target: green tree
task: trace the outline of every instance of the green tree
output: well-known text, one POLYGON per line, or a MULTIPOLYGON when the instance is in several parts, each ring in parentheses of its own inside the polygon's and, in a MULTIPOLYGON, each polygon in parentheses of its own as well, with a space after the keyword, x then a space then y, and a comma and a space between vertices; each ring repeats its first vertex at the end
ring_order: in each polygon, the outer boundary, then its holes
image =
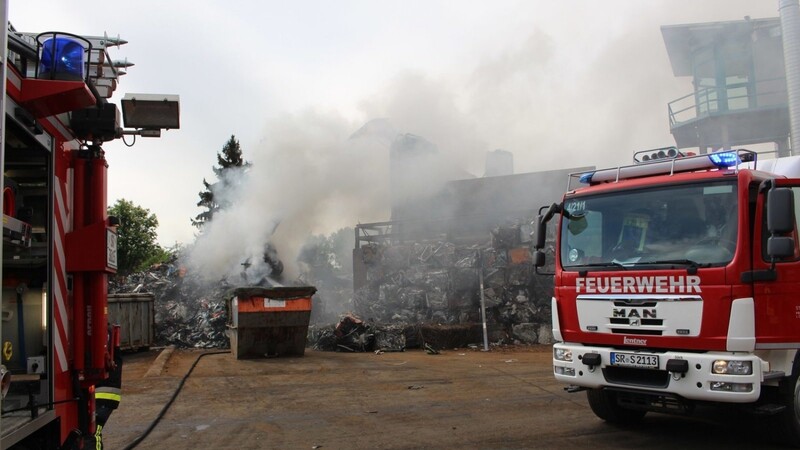
POLYGON ((214 214, 224 207, 229 206, 225 202, 215 197, 214 191, 219 191, 230 187, 230 180, 226 175, 228 171, 243 168, 249 167, 250 163, 244 160, 242 156, 242 151, 239 143, 233 134, 230 138, 224 145, 222 151, 217 153, 217 160, 218 166, 212 166, 212 169, 218 180, 214 183, 209 183, 204 177, 203 182, 205 190, 198 193, 200 199, 196 206, 206 209, 192 219, 192 225, 200 229, 208 222, 212 220, 214 214))
POLYGON ((170 255, 156 243, 158 222, 157 217, 147 209, 139 206, 130 201, 120 198, 114 205, 108 208, 108 215, 119 218, 120 224, 117 231, 118 274, 123 275, 142 270, 154 263, 164 261, 170 255))

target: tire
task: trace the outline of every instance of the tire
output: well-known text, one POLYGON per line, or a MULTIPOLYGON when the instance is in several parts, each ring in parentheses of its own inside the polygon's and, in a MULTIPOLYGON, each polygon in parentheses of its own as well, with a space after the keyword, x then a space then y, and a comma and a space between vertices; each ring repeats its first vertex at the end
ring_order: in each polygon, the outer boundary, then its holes
POLYGON ((617 397, 615 392, 602 389, 587 389, 587 398, 590 406, 595 415, 606 422, 624 425, 639 422, 646 414, 646 410, 631 409, 620 406, 617 402, 617 397))
POLYGON ((795 372, 787 382, 787 389, 781 391, 781 402, 786 408, 782 411, 780 416, 781 426, 785 442, 789 445, 796 448, 800 448, 800 371, 794 370, 795 372))

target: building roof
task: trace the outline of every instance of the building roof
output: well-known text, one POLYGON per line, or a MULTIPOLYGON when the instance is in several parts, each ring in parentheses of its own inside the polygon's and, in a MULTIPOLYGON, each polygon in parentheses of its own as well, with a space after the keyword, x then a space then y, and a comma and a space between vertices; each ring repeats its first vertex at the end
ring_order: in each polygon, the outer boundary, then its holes
POLYGON ((661 27, 662 35, 667 49, 674 76, 692 76, 692 55, 697 49, 723 40, 742 39, 753 39, 753 37, 762 35, 765 30, 768 36, 780 38, 780 20, 775 18, 751 19, 747 18, 745 20, 735 21, 728 21, 688 24, 666 25, 661 27))

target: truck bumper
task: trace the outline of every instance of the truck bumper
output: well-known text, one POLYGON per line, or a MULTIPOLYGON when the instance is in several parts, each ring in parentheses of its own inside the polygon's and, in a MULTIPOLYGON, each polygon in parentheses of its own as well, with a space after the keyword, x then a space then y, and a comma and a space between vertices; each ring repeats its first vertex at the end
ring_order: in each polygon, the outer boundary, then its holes
POLYGON ((724 352, 690 353, 685 352, 628 350, 568 343, 556 343, 553 348, 553 365, 556 379, 561 382, 587 388, 608 388, 633 389, 679 396, 690 400, 732 403, 753 403, 759 398, 763 376, 761 370, 768 370, 766 363, 753 354, 724 352), (719 360, 749 363, 752 368, 751 374, 738 375, 712 373, 714 362, 719 360), (650 364, 652 368, 640 368, 611 364, 611 353, 625 353, 629 364, 650 364), (598 364, 590 367, 586 362, 598 364))

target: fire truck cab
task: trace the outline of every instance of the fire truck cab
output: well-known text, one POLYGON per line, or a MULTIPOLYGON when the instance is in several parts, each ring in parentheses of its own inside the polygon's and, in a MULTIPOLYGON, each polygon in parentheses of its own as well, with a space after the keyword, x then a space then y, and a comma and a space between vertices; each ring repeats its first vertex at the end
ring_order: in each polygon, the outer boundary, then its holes
MULTIPOLYGON (((82 448, 95 432, 95 388, 113 369, 113 347, 119 329, 109 325, 107 314, 107 275, 117 272, 116 219, 107 215, 107 164, 102 144, 126 135, 158 136, 162 128, 178 128, 177 96, 136 95, 126 111, 123 98, 124 123, 137 129, 123 131, 118 107, 109 101, 130 62, 110 60, 109 50, 127 42, 106 36, 80 36, 59 32, 35 34, 17 32, 9 25, 2 31, 9 43, 2 53, 3 88, 0 92, 0 149, 3 178, 2 303, 0 378, 2 382, 2 415, 0 419, 0 449, 82 448), (144 113, 153 123, 132 125, 144 113), (158 122, 167 110, 168 122, 158 122), (156 110, 145 110, 151 100, 156 110)), ((0 1, 0 22, 6 25, 6 1, 0 1)))
POLYGON ((553 366, 556 379, 568 385, 568 391, 586 390, 594 414, 609 422, 629 422, 639 420, 649 411, 689 414, 698 403, 739 404, 755 412, 773 415, 784 424, 790 442, 800 443, 800 258, 796 210, 800 195, 800 156, 760 161, 757 154, 744 150, 685 156, 673 147, 639 154, 634 165, 572 175, 586 185, 566 192, 562 202, 541 210, 537 227, 535 266, 545 267, 547 222, 556 218, 554 264, 555 287, 552 302, 553 366))

